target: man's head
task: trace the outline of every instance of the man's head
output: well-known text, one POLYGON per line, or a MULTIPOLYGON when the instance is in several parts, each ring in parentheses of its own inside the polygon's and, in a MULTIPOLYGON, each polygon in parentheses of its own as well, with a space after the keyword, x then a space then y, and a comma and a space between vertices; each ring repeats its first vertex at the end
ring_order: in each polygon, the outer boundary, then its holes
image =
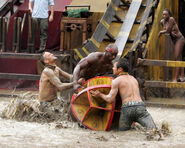
POLYGON ((115 59, 117 55, 118 51, 118 46, 117 48, 116 44, 110 44, 106 47, 105 52, 105 54, 107 58, 111 61, 115 59))
POLYGON ((55 65, 55 60, 56 62, 57 57, 52 54, 53 53, 48 52, 44 52, 42 55, 42 59, 45 64, 50 65, 55 65))
POLYGON ((119 61, 114 63, 113 69, 113 73, 114 75, 118 75, 122 72, 128 72, 129 68, 129 64, 127 59, 123 58, 124 59, 120 58, 119 61))

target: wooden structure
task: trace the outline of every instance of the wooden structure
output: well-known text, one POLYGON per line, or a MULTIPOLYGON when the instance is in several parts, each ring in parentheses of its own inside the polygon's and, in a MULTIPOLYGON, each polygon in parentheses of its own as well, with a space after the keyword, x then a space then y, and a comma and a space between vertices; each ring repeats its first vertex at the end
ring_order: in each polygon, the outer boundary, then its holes
MULTIPOLYGON (((10 73, 0 73, 0 79, 9 79, 26 80, 38 80, 40 79, 40 75, 38 74, 26 74, 10 73)), ((41 54, 37 54, 21 53, 9 53, 5 52, 0 54, 0 58, 15 59, 28 59, 39 60, 41 56, 41 54)), ((71 56, 68 54, 64 54, 66 55, 56 55, 57 58, 62 61, 65 61, 66 57, 69 61, 71 61, 69 64, 70 64, 69 68, 71 69, 70 72, 72 71, 72 65, 71 67, 72 62, 72 60, 69 60, 71 56)))
POLYGON ((1 52, 5 52, 6 50, 6 42, 7 28, 7 23, 8 19, 4 17, 0 17, 0 50, 1 52))
MULTIPOLYGON (((114 78, 110 77, 100 76, 101 77, 97 77, 90 79, 83 84, 83 89, 79 89, 79 93, 78 94, 74 94, 71 101, 71 106, 72 112, 75 117, 79 121, 85 126, 90 129, 97 130, 101 130, 105 131, 110 130, 111 126, 112 126, 113 118, 115 112, 118 112, 116 102, 111 104, 106 102, 102 99, 100 98, 96 98, 92 97, 90 91, 93 90, 97 90, 97 89, 105 94, 108 94, 111 88, 112 80, 114 78)), ((119 121, 119 116, 118 118, 114 120, 119 121)), ((117 102, 117 103, 121 103, 119 102, 117 102)))
POLYGON ((87 29, 88 19, 86 18, 75 18, 67 17, 63 17, 61 21, 60 28, 61 32, 60 39, 60 51, 63 51, 64 47, 64 43, 65 31, 67 34, 67 48, 66 48, 67 50, 71 49, 71 31, 73 31, 77 29, 80 29, 82 32, 82 44, 83 44, 87 37, 87 29))

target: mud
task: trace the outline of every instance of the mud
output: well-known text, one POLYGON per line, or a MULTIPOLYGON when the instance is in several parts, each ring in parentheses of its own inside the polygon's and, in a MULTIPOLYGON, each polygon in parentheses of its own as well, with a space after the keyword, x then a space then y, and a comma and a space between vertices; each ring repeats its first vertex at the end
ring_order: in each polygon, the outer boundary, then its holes
POLYGON ((132 130, 124 132, 112 131, 107 132, 99 131, 92 131, 88 129, 80 127, 76 122, 72 122, 69 116, 68 104, 63 100, 58 100, 51 104, 40 104, 35 97, 25 97, 19 98, 0 98, 0 113, 2 117, 0 119, 0 147, 45 147, 88 147, 92 148, 97 147, 142 147, 146 148, 159 147, 165 148, 170 147, 178 148, 185 147, 185 120, 183 120, 185 110, 181 109, 147 108, 151 114, 155 122, 158 127, 158 130, 147 131, 137 123, 132 130))

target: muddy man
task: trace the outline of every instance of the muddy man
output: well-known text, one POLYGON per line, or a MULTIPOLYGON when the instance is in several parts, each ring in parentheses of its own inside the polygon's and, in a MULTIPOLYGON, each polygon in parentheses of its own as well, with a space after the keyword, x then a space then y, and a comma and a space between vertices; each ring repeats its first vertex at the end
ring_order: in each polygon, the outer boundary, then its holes
POLYGON ((61 75, 67 79, 70 80, 72 79, 72 75, 71 75, 57 67, 56 64, 57 57, 52 54, 53 53, 48 52, 44 52, 41 58, 45 65, 45 67, 41 75, 39 87, 39 98, 40 102, 44 102, 51 101, 55 99, 57 99, 57 90, 61 91, 65 89, 71 88, 73 85, 73 83, 62 83, 59 78, 59 75, 61 75))
POLYGON ((156 128, 156 126, 151 116, 146 109, 145 105, 140 96, 139 87, 137 80, 132 76, 128 74, 129 64, 127 60, 125 59, 120 59, 119 61, 115 63, 113 69, 113 74, 117 76, 112 82, 111 90, 110 90, 109 94, 106 95, 102 93, 98 90, 95 91, 91 90, 91 92, 92 96, 104 99, 105 101, 110 103, 114 102, 118 93, 119 93, 120 96, 122 101, 122 105, 120 117, 119 122, 119 130, 125 131, 130 129, 133 122, 137 122, 141 124, 143 126, 151 129, 156 128))
POLYGON ((77 65, 74 70, 73 75, 74 89, 76 93, 78 89, 79 88, 80 88, 84 81, 85 82, 87 80, 96 76, 104 75, 105 74, 112 73, 112 61, 116 58, 118 51, 118 49, 116 45, 114 44, 110 44, 106 47, 105 52, 95 52, 90 54, 86 57, 81 60, 77 65))

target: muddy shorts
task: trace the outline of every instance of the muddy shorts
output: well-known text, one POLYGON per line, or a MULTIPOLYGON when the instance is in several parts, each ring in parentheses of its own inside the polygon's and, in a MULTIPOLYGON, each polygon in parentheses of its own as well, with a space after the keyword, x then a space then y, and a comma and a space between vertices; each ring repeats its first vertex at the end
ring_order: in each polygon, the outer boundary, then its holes
POLYGON ((119 122, 119 130, 123 131, 128 130, 130 129, 133 122, 137 122, 141 124, 143 127, 150 128, 156 128, 156 126, 151 116, 146 109, 146 108, 143 102, 129 102, 122 105, 122 107, 119 122))

